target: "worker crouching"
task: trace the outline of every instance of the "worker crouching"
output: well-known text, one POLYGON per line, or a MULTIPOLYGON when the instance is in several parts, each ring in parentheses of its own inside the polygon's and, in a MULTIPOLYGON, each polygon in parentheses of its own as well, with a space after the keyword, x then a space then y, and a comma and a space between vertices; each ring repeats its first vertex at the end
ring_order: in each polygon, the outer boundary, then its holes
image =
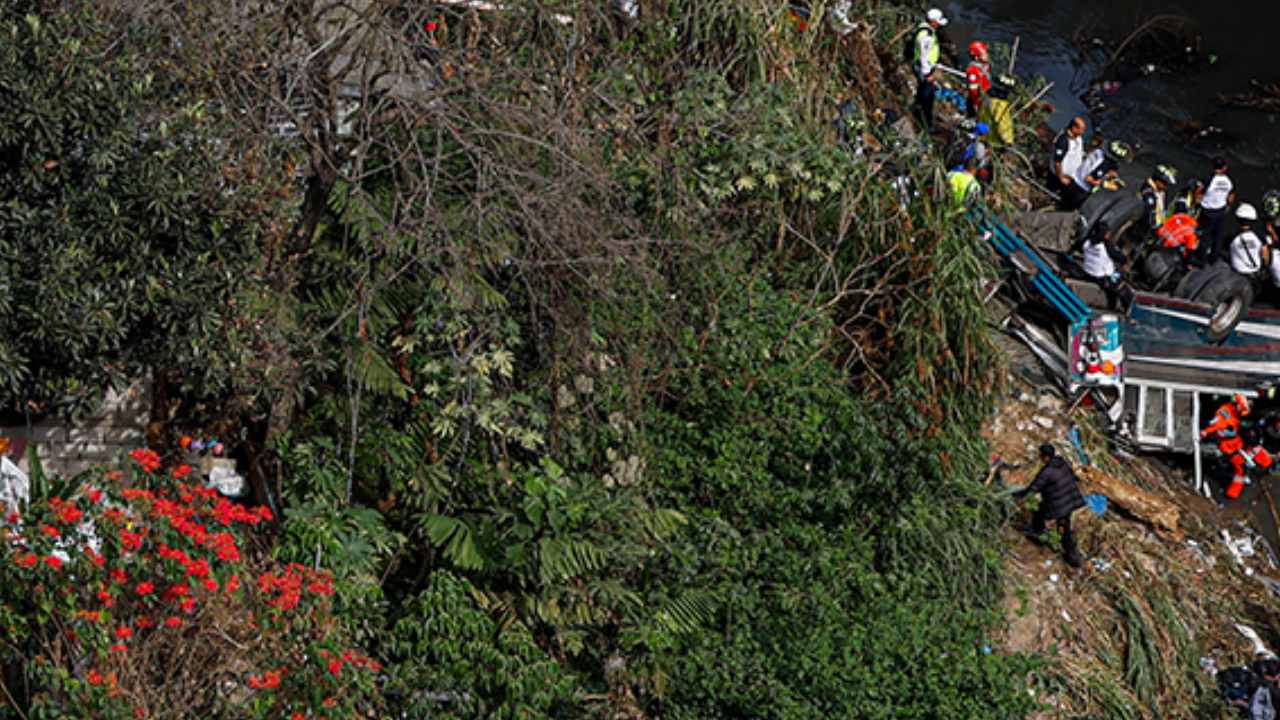
POLYGON ((1036 536, 1044 535, 1047 521, 1054 521, 1061 537, 1064 560, 1073 567, 1080 567, 1083 561, 1076 544, 1071 523, 1071 514, 1086 505, 1078 486, 1078 481, 1069 463, 1057 455, 1053 445, 1045 444, 1039 448, 1039 456, 1043 466, 1030 485, 1013 493, 1014 499, 1020 500, 1032 493, 1038 493, 1042 501, 1033 515, 1029 532, 1036 536))
POLYGON ((1273 465, 1273 458, 1260 444, 1246 448, 1242 430, 1242 419, 1247 417, 1251 409, 1251 401, 1242 394, 1236 394, 1231 401, 1222 405, 1215 414, 1212 422, 1201 433, 1202 440, 1211 437, 1217 438, 1218 450, 1227 457, 1234 471, 1233 477, 1226 491, 1226 496, 1231 499, 1238 498, 1246 485, 1250 483, 1247 470, 1258 466, 1267 470, 1273 465))

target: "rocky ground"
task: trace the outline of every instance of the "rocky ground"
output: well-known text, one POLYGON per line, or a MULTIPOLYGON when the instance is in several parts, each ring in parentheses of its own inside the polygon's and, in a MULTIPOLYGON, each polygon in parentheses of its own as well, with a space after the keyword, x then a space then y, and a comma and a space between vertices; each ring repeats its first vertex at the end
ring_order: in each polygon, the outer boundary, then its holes
POLYGON ((1095 468, 1079 469, 1084 491, 1110 494, 1103 515, 1086 508, 1074 514, 1079 545, 1087 560, 1081 569, 1067 567, 1054 548, 1035 544, 1018 530, 1028 522, 1032 506, 1013 507, 1005 529, 1006 606, 1010 623, 995 644, 1002 650, 1041 653, 1053 661, 1029 688, 1051 708, 1033 718, 1186 718, 1229 717, 1219 706, 1212 671, 1253 660, 1255 645, 1236 625, 1254 628, 1267 647, 1280 647, 1278 601, 1268 581, 1280 590, 1280 571, 1265 540, 1235 515, 1220 513, 1215 504, 1192 492, 1184 474, 1155 460, 1114 452, 1096 426, 1095 411, 1084 407, 1067 414, 1064 401, 1047 385, 1037 385, 1035 372, 1015 372, 1010 375, 1010 396, 983 430, 995 456, 1022 467, 991 476, 992 485, 1022 486, 1031 480, 1038 467, 1035 456, 1039 443, 1051 442, 1082 464, 1067 435, 1073 425, 1080 427, 1083 447, 1095 468))

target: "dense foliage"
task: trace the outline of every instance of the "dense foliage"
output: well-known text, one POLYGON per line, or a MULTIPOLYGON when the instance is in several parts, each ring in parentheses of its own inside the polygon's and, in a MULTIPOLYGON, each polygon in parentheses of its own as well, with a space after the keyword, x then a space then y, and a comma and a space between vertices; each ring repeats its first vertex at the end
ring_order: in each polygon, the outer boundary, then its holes
MULTIPOLYGON (((1031 707, 1023 683, 1029 660, 985 651, 987 633, 1000 622, 994 506, 976 478, 985 458, 974 432, 990 401, 996 359, 985 339, 970 237, 925 195, 904 199, 885 179, 879 160, 836 143, 828 122, 852 69, 832 36, 796 30, 772 3, 671 1, 644 5, 645 22, 633 24, 592 3, 558 3, 574 22, 559 23, 548 6, 459 15, 398 9, 360 19, 371 33, 426 47, 431 81, 421 95, 388 93, 349 115, 350 135, 303 130, 291 158, 310 179, 304 203, 261 204, 259 226, 295 228, 285 261, 271 238, 230 230, 264 271, 262 284, 227 282, 251 315, 269 382, 226 390, 259 398, 228 404, 227 416, 252 430, 255 480, 268 498, 282 498, 270 553, 280 563, 323 564, 334 573, 333 611, 345 633, 383 664, 377 698, 408 717, 1018 717, 1031 707)), ((329 52, 296 16, 260 17, 252 35, 221 33, 204 18, 204 79, 181 90, 252 109, 279 86, 234 75, 253 51, 329 52)), ((189 388, 199 372, 161 346, 140 360, 189 388)), ((213 412, 177 392, 162 419, 171 426, 197 426, 213 412)), ((5 196, 56 215, 57 203, 19 187, 5 196)), ((174 291, 183 303, 214 303, 217 296, 198 285, 174 291)), ((116 268, 111 282, 145 281, 149 268, 116 268)), ((155 323, 143 308, 125 307, 116 322, 155 323)), ((81 378, 71 361, 51 364, 49 377, 81 378)), ((281 152, 281 137, 263 132, 258 152, 281 152)), ((212 233, 181 238, 181 252, 196 252, 212 233)), ((113 48, 116 56, 148 51, 142 40, 113 48)), ((864 8, 890 29, 893 11, 864 8)), ((22 333, 6 331, 0 342, 21 347, 22 333)), ((26 681, 45 687, 50 678, 28 671, 26 681)))

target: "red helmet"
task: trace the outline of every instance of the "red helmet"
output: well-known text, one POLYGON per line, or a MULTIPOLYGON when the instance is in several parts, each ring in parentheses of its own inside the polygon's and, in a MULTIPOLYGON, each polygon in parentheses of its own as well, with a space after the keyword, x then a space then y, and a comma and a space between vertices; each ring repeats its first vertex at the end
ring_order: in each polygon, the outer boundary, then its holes
POLYGON ((986 43, 979 41, 970 42, 969 49, 969 53, 973 58, 985 57, 988 52, 988 46, 986 43))
POLYGON ((1242 394, 1237 393, 1233 396, 1233 400, 1238 410, 1242 416, 1246 416, 1249 414, 1251 407, 1251 402, 1249 398, 1242 394))

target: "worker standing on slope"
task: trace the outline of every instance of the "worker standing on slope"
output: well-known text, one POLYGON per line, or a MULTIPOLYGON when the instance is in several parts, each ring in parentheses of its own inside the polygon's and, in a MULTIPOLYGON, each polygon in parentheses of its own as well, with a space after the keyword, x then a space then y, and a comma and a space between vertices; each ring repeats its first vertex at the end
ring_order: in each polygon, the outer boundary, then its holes
POLYGON ((1061 536, 1063 556, 1066 562, 1073 567, 1081 567, 1082 560, 1076 545, 1071 525, 1071 514, 1086 504, 1078 487, 1078 481, 1069 463, 1057 455, 1053 444, 1044 444, 1039 447, 1039 456, 1043 466, 1030 485, 1013 493, 1014 499, 1019 500, 1032 493, 1040 493, 1041 503, 1033 515, 1029 531, 1032 535, 1041 536, 1046 530, 1046 521, 1054 521, 1061 536))
POLYGON ((988 47, 986 43, 979 41, 973 41, 969 46, 971 61, 966 71, 967 96, 966 111, 967 116, 971 118, 977 118, 978 112, 984 102, 986 94, 991 88, 991 79, 988 47))
POLYGON ((1214 159, 1213 174, 1206 186, 1201 203, 1202 210, 1199 223, 1203 231, 1203 240, 1206 245, 1206 255, 1209 262, 1225 254, 1224 244, 1227 233, 1227 214, 1235 199, 1234 184, 1228 174, 1229 168, 1224 158, 1214 159))
POLYGON ((937 90, 938 66, 940 59, 940 43, 937 31, 948 23, 941 10, 934 8, 927 12, 925 21, 918 26, 914 38, 914 68, 918 82, 915 101, 925 132, 933 130, 934 104, 937 90))
POLYGON ((948 173, 947 182, 950 198, 956 210, 963 210, 981 198, 981 186, 976 176, 980 162, 975 154, 965 158, 964 163, 961 167, 948 173))
MULTIPOLYGON (((1201 439, 1216 437, 1219 449, 1228 459, 1234 470, 1233 478, 1226 492, 1228 498, 1235 499, 1250 482, 1245 467, 1255 464, 1254 453, 1246 454, 1242 435, 1242 419, 1248 416, 1251 408, 1251 401, 1242 394, 1235 394, 1231 401, 1223 404, 1214 415, 1214 419, 1201 433, 1201 439)), ((1263 467, 1269 467, 1271 463, 1269 455, 1262 454, 1258 459, 1263 467)))

